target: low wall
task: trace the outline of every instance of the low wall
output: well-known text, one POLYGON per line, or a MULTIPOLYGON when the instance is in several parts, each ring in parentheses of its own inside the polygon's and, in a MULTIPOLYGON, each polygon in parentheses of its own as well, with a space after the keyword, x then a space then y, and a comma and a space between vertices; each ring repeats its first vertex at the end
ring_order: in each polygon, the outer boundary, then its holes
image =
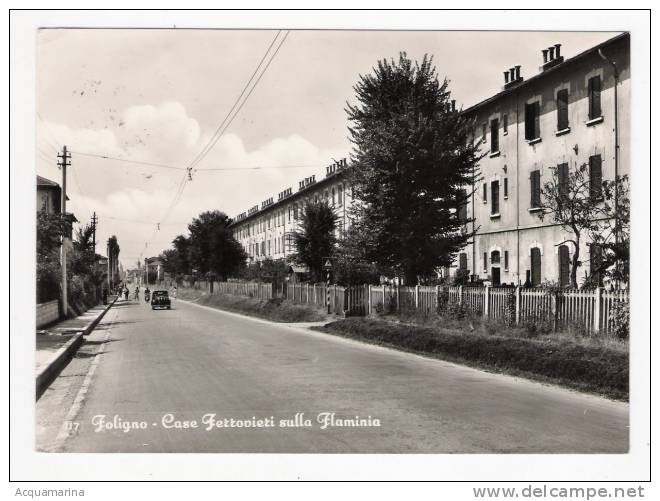
POLYGON ((43 326, 51 323, 59 319, 59 300, 53 300, 45 303, 37 304, 36 313, 36 327, 39 328, 43 326))

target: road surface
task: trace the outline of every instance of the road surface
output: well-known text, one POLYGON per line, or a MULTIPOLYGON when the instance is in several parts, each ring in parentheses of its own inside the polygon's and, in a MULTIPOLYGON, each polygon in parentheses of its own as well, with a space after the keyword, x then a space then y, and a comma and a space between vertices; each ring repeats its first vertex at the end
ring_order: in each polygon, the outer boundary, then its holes
POLYGON ((628 450, 628 405, 522 379, 492 374, 450 363, 386 349, 286 325, 275 324, 178 301, 171 310, 152 311, 147 305, 122 301, 110 310, 75 358, 37 403, 37 449, 43 451, 74 452, 263 452, 292 453, 622 453, 628 450))

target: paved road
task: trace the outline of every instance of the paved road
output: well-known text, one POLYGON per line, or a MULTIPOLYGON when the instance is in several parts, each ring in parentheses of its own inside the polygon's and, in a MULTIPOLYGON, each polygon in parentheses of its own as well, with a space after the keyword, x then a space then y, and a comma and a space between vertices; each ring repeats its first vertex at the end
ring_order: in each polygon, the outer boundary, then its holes
POLYGON ((37 448, 46 451, 87 452, 185 452, 460 453, 544 452, 567 453, 626 452, 628 447, 628 405, 520 379, 491 374, 448 363, 368 345, 302 329, 251 319, 178 301, 170 311, 153 311, 143 304, 121 303, 111 309, 81 352, 37 404, 37 448), (336 420, 356 417, 381 426, 340 427, 336 420), (198 428, 167 427, 162 418, 168 414, 178 421, 196 421, 198 428), (321 430, 318 414, 335 412, 335 424, 321 430), (128 431, 98 426, 100 415, 113 424, 134 426, 128 431), (262 421, 263 427, 231 427, 231 420, 262 421), (207 430, 208 414, 215 414, 216 421, 229 426, 207 430), (68 418, 74 423, 69 430, 63 423, 68 418))

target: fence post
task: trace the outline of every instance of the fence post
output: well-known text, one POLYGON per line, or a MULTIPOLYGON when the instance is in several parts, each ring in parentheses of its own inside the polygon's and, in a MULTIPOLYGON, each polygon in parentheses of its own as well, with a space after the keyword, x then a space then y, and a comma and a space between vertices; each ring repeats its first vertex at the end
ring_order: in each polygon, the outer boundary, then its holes
POLYGON ((515 300, 515 322, 517 326, 520 322, 520 305, 521 293, 520 286, 516 287, 515 295, 516 293, 515 300))
POLYGON ((436 285, 436 312, 439 312, 440 308, 440 285, 436 285))
POLYGON ((415 288, 415 308, 418 309, 419 309, 419 285, 416 285, 415 288))
POLYGON ((458 302, 459 306, 462 306, 463 300, 463 286, 461 285, 459 285, 458 290, 458 302))
POLYGON ((306 304, 309 304, 309 283, 306 283, 306 304))
POLYGON ((485 288, 484 295, 484 309, 483 307, 484 313, 484 317, 486 320, 489 316, 489 302, 490 290, 490 286, 486 286, 485 288))
POLYGON ((368 289, 367 297, 368 299, 368 304, 367 313, 370 317, 371 313, 372 305, 372 301, 371 290, 372 292, 371 285, 369 284, 367 285, 368 289))
POLYGON ((600 329, 600 313, 601 307, 602 289, 601 287, 597 287, 594 293, 594 309, 593 328, 595 333, 598 333, 600 329))
POLYGON ((400 312, 400 292, 399 288, 400 286, 397 280, 396 288, 397 308, 397 312, 400 312))

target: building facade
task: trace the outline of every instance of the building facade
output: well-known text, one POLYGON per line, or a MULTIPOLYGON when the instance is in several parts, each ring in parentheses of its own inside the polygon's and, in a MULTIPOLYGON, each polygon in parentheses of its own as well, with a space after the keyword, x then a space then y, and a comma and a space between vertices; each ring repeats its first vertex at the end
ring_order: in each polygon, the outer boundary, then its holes
POLYGON ((243 247, 251 262, 267 259, 286 259, 295 251, 288 235, 299 229, 302 216, 302 209, 307 202, 325 199, 334 210, 338 217, 336 235, 339 239, 348 226, 348 214, 346 209, 351 200, 345 174, 347 163, 345 158, 326 167, 326 173, 324 179, 318 180, 314 175, 299 181, 297 191, 290 187, 280 192, 275 201, 273 196, 233 218, 231 225, 234 237, 243 247))
MULTIPOLYGON (((463 267, 472 275, 494 283, 539 285, 548 282, 567 285, 569 263, 575 251, 572 244, 563 243, 570 235, 559 226, 538 217, 541 187, 553 176, 552 167, 563 177, 582 165, 587 165, 590 182, 596 183, 629 173, 630 117, 630 65, 629 34, 622 34, 567 60, 562 57, 559 43, 540 52, 540 73, 526 80, 520 75, 520 66, 504 71, 504 88, 496 95, 463 111, 465 115, 475 121, 475 139, 482 141, 482 153, 486 153, 479 166, 481 177, 475 186, 467 208, 467 216, 474 219, 475 238, 457 258, 452 273, 463 267), (620 150, 616 153, 617 135, 620 150)), ((584 241, 580 250, 581 267, 578 278, 583 280, 594 257, 594 248, 584 241)))

